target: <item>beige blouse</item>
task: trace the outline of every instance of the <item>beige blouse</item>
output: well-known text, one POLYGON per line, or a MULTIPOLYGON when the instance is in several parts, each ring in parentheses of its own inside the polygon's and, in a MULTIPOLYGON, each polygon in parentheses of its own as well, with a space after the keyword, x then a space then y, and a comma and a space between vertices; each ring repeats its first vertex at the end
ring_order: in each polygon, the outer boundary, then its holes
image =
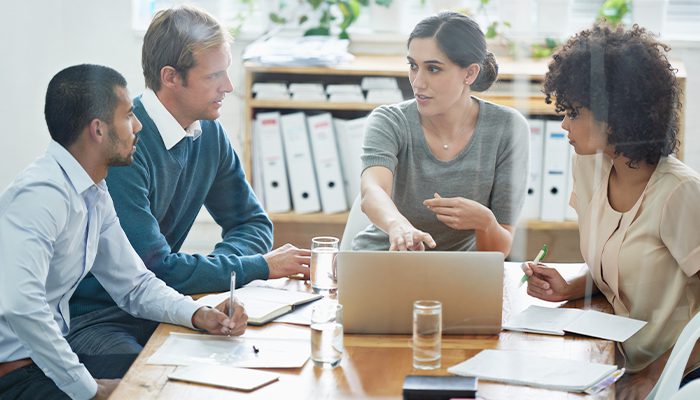
MULTIPOLYGON (((631 373, 643 369, 673 346, 682 329, 700 308, 700 280, 696 274, 700 269, 700 175, 673 157, 662 157, 641 196, 632 209, 624 213, 617 212, 610 206, 607 195, 608 181, 613 161, 605 155, 587 156, 574 156, 573 167, 574 184, 570 202, 579 216, 580 246, 583 257, 590 269, 594 282, 613 307, 615 314, 648 321, 641 330, 622 344, 620 349, 626 360, 626 367, 631 373)), ((697 365, 699 360, 690 360, 690 365, 697 365)))

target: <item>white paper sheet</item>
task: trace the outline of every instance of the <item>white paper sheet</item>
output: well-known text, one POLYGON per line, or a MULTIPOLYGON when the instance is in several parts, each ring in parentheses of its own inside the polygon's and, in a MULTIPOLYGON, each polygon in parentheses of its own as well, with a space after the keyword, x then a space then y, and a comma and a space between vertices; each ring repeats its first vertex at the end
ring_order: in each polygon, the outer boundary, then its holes
POLYGON ((587 310, 579 317, 566 326, 565 330, 574 333, 601 338, 618 342, 624 342, 642 328, 647 322, 638 320, 600 312, 593 310, 587 310))
POLYGON ((469 376, 475 376, 481 379, 514 384, 577 392, 581 392, 610 375, 618 369, 615 365, 591 363, 583 361, 549 358, 521 352, 498 350, 483 350, 474 357, 454 366, 448 368, 448 372, 458 375, 469 376))
POLYGON ((276 339, 261 337, 230 337, 193 334, 171 333, 164 343, 148 360, 147 364, 168 365, 183 365, 208 364, 252 368, 299 368, 303 366, 310 356, 310 340, 292 339, 288 338, 276 339))
POLYGON ((251 391, 279 379, 279 374, 269 372, 250 369, 238 368, 223 366, 201 365, 193 365, 191 366, 180 366, 173 372, 168 375, 168 379, 204 384, 245 391, 251 391))
POLYGON ((530 306, 524 311, 513 316, 507 323, 503 325, 503 329, 530 332, 560 335, 564 335, 564 328, 581 315, 584 311, 579 309, 551 308, 536 306, 530 306))

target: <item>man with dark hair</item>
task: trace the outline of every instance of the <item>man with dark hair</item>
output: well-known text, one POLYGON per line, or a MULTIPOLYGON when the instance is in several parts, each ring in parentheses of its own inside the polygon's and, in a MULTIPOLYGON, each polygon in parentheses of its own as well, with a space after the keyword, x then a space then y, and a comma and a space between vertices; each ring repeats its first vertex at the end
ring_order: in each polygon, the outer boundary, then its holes
MULTIPOLYGON (((132 165, 111 170, 107 181, 119 218, 129 240, 148 268, 171 287, 185 294, 225 291, 229 289, 231 272, 235 270, 238 287, 256 279, 278 278, 300 273, 308 276, 309 252, 288 244, 272 251, 272 224, 246 180, 242 165, 218 119, 224 97, 234 90, 227 71, 231 62, 229 33, 208 13, 196 7, 184 6, 157 12, 144 37, 142 63, 147 90, 134 101, 134 112, 144 124, 132 165), (222 229, 222 238, 208 255, 183 253, 180 249, 203 205, 222 229)), ((68 339, 75 352, 90 354, 120 353, 138 354, 156 326, 150 321, 140 320, 118 309, 95 278, 89 275, 81 283, 71 301, 72 325, 68 339)))
POLYGON ((94 65, 79 65, 64 69, 50 81, 46 95, 45 116, 52 139, 46 154, 28 167, 0 196, 0 399, 27 398, 106 398, 116 385, 113 379, 94 380, 93 376, 109 378, 102 368, 124 372, 134 359, 128 355, 86 356, 74 353, 64 337, 69 331, 70 315, 68 301, 82 278, 91 271, 118 306, 137 316, 204 330, 216 334, 241 334, 245 330, 247 318, 240 305, 233 305, 232 318, 227 317, 231 306, 227 301, 214 308, 203 307, 167 286, 148 270, 129 243, 118 221, 105 181, 109 166, 131 164, 141 124, 134 114, 124 78, 111 68, 94 65))

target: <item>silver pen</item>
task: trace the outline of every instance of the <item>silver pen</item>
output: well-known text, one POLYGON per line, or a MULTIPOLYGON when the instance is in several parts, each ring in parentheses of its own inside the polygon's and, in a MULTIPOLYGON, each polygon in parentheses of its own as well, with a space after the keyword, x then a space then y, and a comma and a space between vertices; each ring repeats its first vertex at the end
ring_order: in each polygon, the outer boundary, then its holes
POLYGON ((233 317, 234 311, 235 297, 234 293, 236 285, 236 275, 235 271, 232 271, 230 277, 230 293, 229 302, 230 300, 228 311, 228 317, 230 321, 233 317))

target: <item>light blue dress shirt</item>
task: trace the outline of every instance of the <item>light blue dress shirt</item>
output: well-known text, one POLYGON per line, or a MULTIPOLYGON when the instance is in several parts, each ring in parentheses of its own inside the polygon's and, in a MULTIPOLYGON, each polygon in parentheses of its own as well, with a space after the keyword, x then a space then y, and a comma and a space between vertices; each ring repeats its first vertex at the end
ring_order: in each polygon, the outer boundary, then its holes
POLYGON ((70 319, 68 302, 80 281, 90 270, 119 306, 135 316, 192 327, 191 318, 200 305, 168 287, 147 269, 128 241, 120 225, 104 180, 96 185, 74 157, 58 143, 52 141, 46 153, 25 169, 0 196, 0 363, 30 357, 70 398, 89 399, 96 394, 97 384, 63 338, 68 333, 70 319))

